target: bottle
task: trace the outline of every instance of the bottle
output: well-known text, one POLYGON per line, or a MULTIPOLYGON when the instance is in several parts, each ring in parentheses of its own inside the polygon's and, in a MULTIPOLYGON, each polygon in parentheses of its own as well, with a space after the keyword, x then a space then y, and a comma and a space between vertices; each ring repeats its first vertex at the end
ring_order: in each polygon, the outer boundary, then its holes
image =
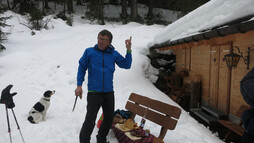
POLYGON ((149 136, 150 132, 149 128, 148 130, 147 128, 145 131, 145 136, 149 136))
POLYGON ((142 128, 143 129, 146 121, 143 117, 140 124, 140 128, 142 128))

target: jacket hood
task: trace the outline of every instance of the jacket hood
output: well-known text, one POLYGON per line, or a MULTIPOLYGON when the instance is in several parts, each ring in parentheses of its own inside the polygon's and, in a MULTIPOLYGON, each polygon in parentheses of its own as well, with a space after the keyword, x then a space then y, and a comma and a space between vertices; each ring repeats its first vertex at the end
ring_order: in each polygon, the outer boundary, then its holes
POLYGON ((94 47, 95 49, 101 51, 105 52, 109 52, 109 53, 113 52, 115 48, 110 44, 105 50, 100 50, 98 46, 98 45, 97 43, 94 47))

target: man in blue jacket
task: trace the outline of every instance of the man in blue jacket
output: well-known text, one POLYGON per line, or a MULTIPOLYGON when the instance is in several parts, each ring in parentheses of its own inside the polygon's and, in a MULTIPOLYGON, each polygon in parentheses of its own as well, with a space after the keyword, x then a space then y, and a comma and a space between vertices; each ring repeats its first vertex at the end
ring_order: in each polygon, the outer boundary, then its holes
POLYGON ((111 44, 113 37, 111 33, 107 30, 102 30, 98 35, 98 40, 97 44, 93 47, 86 49, 82 57, 80 58, 79 63, 77 78, 77 87, 75 91, 75 95, 80 97, 81 100, 83 94, 82 85, 87 69, 88 71, 88 82, 87 105, 87 111, 86 115, 85 120, 81 129, 79 139, 80 137, 80 143, 90 143, 91 135, 93 131, 98 111, 102 107, 104 118, 97 135, 97 143, 107 143, 106 136, 107 136, 112 124, 114 113, 114 99, 113 80, 113 76, 115 69, 115 63, 121 68, 130 69, 132 61, 131 48, 131 38, 124 41, 126 45, 127 50, 125 58, 119 54, 111 44))

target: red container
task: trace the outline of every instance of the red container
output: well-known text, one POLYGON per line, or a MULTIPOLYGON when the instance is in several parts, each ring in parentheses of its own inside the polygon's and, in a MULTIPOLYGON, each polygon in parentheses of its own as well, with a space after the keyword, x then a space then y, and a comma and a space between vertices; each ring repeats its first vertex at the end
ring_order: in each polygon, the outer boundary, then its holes
POLYGON ((103 112, 100 118, 97 123, 97 128, 101 128, 100 127, 103 120, 103 112))

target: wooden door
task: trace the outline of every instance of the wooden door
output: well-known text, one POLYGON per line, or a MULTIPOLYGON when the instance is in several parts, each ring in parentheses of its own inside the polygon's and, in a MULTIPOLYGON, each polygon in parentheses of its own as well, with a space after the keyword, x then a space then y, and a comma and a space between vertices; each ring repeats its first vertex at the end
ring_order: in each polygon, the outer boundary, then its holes
POLYGON ((229 54, 230 45, 221 45, 220 48, 220 55, 219 72, 219 78, 218 97, 218 108, 219 110, 225 112, 223 113, 227 113, 229 109, 228 110, 229 105, 230 87, 230 76, 231 76, 229 68, 228 68, 225 60, 223 60, 224 56, 224 55, 229 54))
POLYGON ((224 59, 224 55, 228 54, 231 44, 224 44, 226 45, 221 45, 211 46, 210 55, 210 82, 208 104, 213 107, 216 108, 225 113, 228 113, 229 98, 230 82, 230 72, 226 64, 226 61, 222 59, 224 59))
POLYGON ((209 91, 208 104, 213 107, 217 108, 218 102, 218 90, 219 84, 218 80, 219 74, 219 46, 211 46, 210 53, 210 82, 209 91))

